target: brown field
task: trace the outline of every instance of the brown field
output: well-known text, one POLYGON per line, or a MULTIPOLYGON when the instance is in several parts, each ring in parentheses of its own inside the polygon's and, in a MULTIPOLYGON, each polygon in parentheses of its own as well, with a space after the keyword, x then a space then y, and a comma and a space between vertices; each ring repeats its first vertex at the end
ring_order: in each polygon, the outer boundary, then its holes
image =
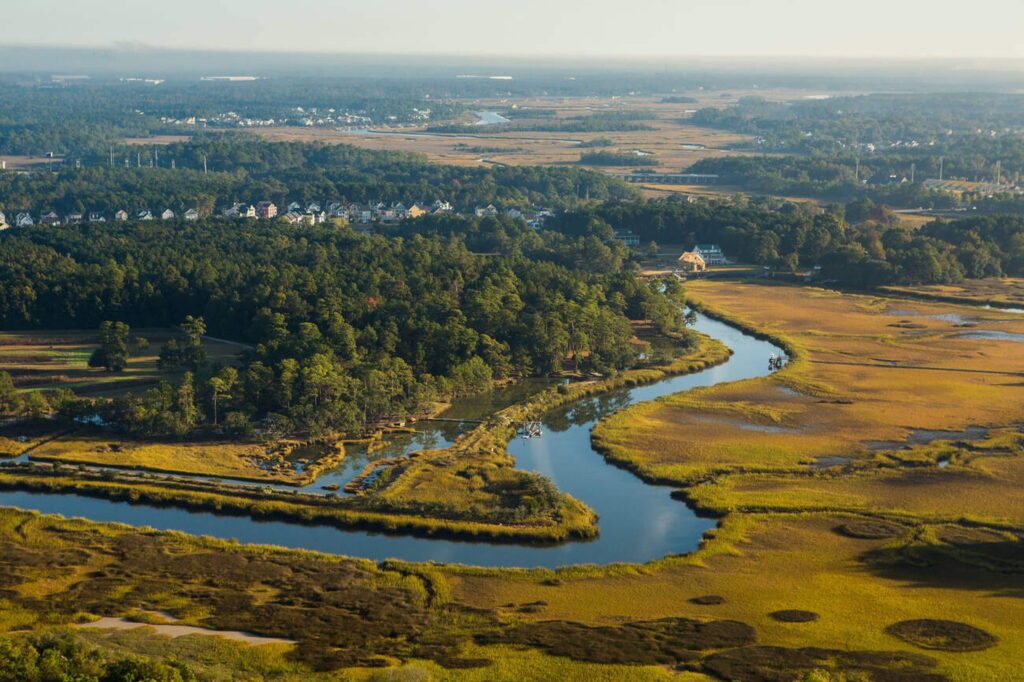
POLYGON ((164 146, 177 143, 187 142, 191 140, 191 135, 174 135, 169 134, 165 135, 157 135, 146 137, 123 138, 122 143, 129 146, 164 146))
MULTIPOLYGON (((157 363, 160 347, 174 332, 166 329, 134 329, 131 336, 141 336, 150 342, 148 347, 142 354, 131 357, 125 371, 115 374, 88 367, 88 359, 97 344, 96 332, 83 330, 55 330, 20 332, 0 332, 0 371, 9 371, 19 389, 48 390, 70 388, 80 395, 97 396, 113 396, 127 391, 144 389, 174 375, 158 370, 157 363)), ((216 363, 229 364, 234 362, 241 347, 232 343, 205 339, 205 345, 209 358, 216 363)))
MULTIPOLYGON (((744 142, 745 136, 691 125, 685 122, 688 110, 705 106, 722 106, 736 99, 710 95, 702 96, 700 105, 660 104, 658 98, 544 98, 516 100, 485 100, 469 103, 472 108, 479 110, 507 110, 511 104, 522 110, 555 110, 555 120, 597 113, 640 109, 653 112, 656 118, 645 122, 654 129, 647 131, 616 131, 579 133, 515 131, 488 126, 475 133, 423 135, 424 128, 375 129, 374 134, 351 133, 321 128, 268 128, 255 131, 266 139, 280 141, 323 141, 348 144, 368 149, 422 153, 435 163, 476 166, 495 164, 518 165, 570 165, 578 162, 582 149, 579 143, 606 137, 614 142, 610 149, 624 152, 641 151, 653 154, 662 164, 653 169, 662 172, 678 172, 703 158, 720 154, 726 146, 744 142), (682 145, 696 145, 703 148, 687 149, 682 145)), ((633 170, 631 166, 599 168, 611 172, 633 170)), ((524 123, 543 122, 550 118, 522 119, 524 123)))
POLYGON ((7 170, 23 170, 46 165, 52 162, 55 166, 60 165, 63 161, 63 156, 57 156, 50 158, 43 156, 9 155, 0 155, 0 165, 6 163, 7 170))
POLYGON ((694 391, 632 408, 612 417, 595 430, 595 438, 614 455, 652 476, 683 482, 698 480, 713 472, 739 469, 747 471, 808 470, 818 458, 839 456, 871 462, 881 450, 895 450, 918 430, 961 432, 969 427, 999 428, 1020 421, 1024 408, 1024 317, 1016 314, 877 297, 846 295, 821 289, 760 285, 703 280, 687 283, 688 294, 701 303, 726 312, 750 326, 787 338, 800 355, 787 371, 767 378, 694 391), (1021 335, 1013 340, 972 337, 985 332, 1021 335))

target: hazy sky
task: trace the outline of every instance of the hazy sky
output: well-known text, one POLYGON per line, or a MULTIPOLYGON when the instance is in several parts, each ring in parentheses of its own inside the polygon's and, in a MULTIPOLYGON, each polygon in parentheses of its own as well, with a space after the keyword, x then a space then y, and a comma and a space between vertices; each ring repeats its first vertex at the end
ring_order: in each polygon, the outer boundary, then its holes
POLYGON ((123 42, 173 48, 296 51, 518 55, 529 57, 548 55, 658 56, 679 55, 774 55, 1024 58, 1024 1, 1020 0, 842 0, 472 0, 12 0, 3 3, 1 44, 100 46, 123 42))

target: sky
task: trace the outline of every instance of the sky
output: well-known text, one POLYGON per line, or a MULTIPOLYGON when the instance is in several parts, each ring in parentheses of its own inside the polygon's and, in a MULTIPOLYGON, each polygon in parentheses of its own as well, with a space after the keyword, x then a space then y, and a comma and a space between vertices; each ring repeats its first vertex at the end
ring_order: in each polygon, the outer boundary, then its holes
POLYGON ((1024 1, 1012 0, 858 0, 503 0, 173 0, 13 0, 4 3, 0 45, 28 45, 101 47, 128 44, 162 48, 249 51, 517 56, 527 58, 550 56, 584 56, 650 58, 678 56, 771 56, 1024 59, 1024 1))

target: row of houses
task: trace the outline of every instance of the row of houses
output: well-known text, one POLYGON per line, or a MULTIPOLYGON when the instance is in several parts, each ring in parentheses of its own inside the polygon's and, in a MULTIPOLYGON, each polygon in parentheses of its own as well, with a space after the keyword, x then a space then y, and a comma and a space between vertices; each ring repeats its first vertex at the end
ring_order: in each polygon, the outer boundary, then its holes
MULTIPOLYGON (((367 224, 378 222, 389 223, 418 218, 427 215, 449 214, 453 212, 452 204, 441 199, 431 203, 417 202, 407 206, 399 202, 388 204, 379 201, 365 204, 334 201, 322 205, 315 201, 304 205, 297 202, 288 203, 283 212, 273 201, 262 201, 255 204, 235 203, 221 211, 220 215, 227 219, 281 219, 293 224, 321 225, 332 219, 343 219, 350 223, 367 224)), ((50 226, 63 224, 100 223, 107 222, 108 216, 95 212, 87 214, 73 212, 62 216, 54 211, 46 211, 36 217, 26 212, 17 214, 9 226, 0 212, 0 230, 10 226, 27 227, 37 224, 50 226)), ((118 222, 184 219, 189 222, 199 221, 200 212, 191 207, 179 216, 171 208, 157 214, 145 209, 131 213, 124 210, 117 211, 111 219, 118 222)), ((551 210, 540 210, 526 214, 515 208, 500 210, 492 205, 474 209, 476 217, 494 217, 502 215, 525 220, 535 229, 539 229, 548 218, 555 214, 551 210)))
POLYGON ((231 219, 248 218, 265 219, 282 218, 291 223, 321 224, 330 219, 343 219, 351 223, 394 222, 409 219, 414 219, 425 215, 451 213, 454 209, 448 201, 437 200, 431 203, 417 202, 408 206, 399 202, 388 204, 381 202, 374 202, 365 204, 334 201, 322 205, 317 202, 310 202, 304 206, 298 202, 291 202, 283 211, 273 202, 263 201, 253 205, 236 203, 223 211, 224 217, 231 219))
MULTIPOLYGON (((18 227, 28 227, 36 224, 52 226, 64 224, 72 225, 84 223, 102 223, 108 220, 107 215, 97 212, 86 213, 72 212, 63 216, 51 210, 43 212, 36 218, 27 212, 20 212, 15 215, 13 223, 8 225, 0 212, 0 229, 11 226, 18 227)), ((133 213, 123 210, 119 210, 112 216, 112 220, 118 222, 136 221, 173 220, 178 217, 172 209, 167 209, 156 214, 149 210, 141 210, 133 213)), ((198 221, 200 215, 196 209, 188 209, 180 216, 185 220, 191 222, 198 221)))

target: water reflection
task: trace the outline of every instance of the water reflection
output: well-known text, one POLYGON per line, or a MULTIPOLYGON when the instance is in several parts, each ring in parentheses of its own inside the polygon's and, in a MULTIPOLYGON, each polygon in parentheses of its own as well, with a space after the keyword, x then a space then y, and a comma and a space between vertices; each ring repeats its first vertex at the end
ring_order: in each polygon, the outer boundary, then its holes
MULTIPOLYGON (((644 562, 694 550, 705 532, 714 526, 714 520, 700 518, 672 496, 669 488, 648 485, 630 473, 607 463, 590 445, 590 431, 598 419, 625 406, 701 386, 764 375, 769 355, 781 353, 781 349, 702 316, 696 329, 721 340, 736 352, 729 362, 697 374, 674 378, 590 399, 543 417, 543 438, 513 439, 508 446, 519 467, 549 476, 560 489, 592 507, 600 517, 600 538, 590 542, 575 542, 553 547, 505 545, 439 540, 273 522, 171 508, 159 508, 67 495, 44 495, 20 492, 0 492, 0 504, 103 521, 111 521, 238 540, 245 543, 263 543, 380 560, 391 558, 420 562, 431 561, 488 566, 554 566, 583 563, 644 562)), ((395 438, 385 449, 370 453, 355 451, 337 470, 322 477, 317 486, 349 480, 371 458, 397 456, 411 450, 443 447, 472 425, 433 423, 419 425, 414 433, 395 438)), ((489 404, 482 415, 495 409, 489 404)))

